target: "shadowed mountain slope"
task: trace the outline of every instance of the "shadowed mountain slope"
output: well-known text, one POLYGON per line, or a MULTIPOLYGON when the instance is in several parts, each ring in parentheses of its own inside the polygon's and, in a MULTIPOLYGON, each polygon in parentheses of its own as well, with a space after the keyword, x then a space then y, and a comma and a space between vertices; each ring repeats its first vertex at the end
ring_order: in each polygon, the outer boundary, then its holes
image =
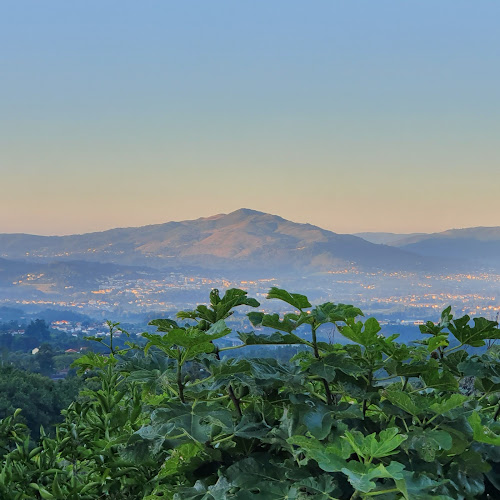
POLYGON ((474 227, 476 228, 456 229, 448 230, 443 232, 424 235, 414 236, 397 240, 393 245, 403 249, 417 253, 423 256, 443 258, 452 258, 471 261, 500 268, 500 227, 474 227))

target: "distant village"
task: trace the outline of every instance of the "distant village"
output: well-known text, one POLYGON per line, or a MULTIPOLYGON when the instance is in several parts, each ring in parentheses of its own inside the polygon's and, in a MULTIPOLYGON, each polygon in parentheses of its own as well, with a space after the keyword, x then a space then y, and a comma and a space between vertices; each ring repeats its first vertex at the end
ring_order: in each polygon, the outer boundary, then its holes
MULTIPOLYGON (((265 300, 268 291, 273 285, 308 295, 315 304, 329 301, 355 304, 368 314, 373 314, 382 319, 405 322, 423 321, 433 318, 445 307, 451 304, 456 313, 487 316, 493 319, 500 311, 500 275, 488 273, 440 275, 431 275, 403 272, 365 272, 351 268, 317 274, 309 277, 270 277, 254 279, 241 279, 171 273, 158 279, 143 277, 135 279, 116 277, 101 280, 97 287, 85 290, 68 287, 58 293, 40 292, 44 285, 43 276, 32 279, 20 280, 16 287, 17 293, 10 293, 0 297, 0 306, 8 306, 31 310, 53 308, 76 311, 96 318, 123 320, 140 323, 150 314, 176 311, 193 308, 198 304, 206 302, 211 289, 241 288, 261 302, 263 309, 274 310, 278 307, 274 302, 265 300)), ((106 334, 96 325, 89 326, 57 324, 53 327, 65 332, 89 334, 106 334)))

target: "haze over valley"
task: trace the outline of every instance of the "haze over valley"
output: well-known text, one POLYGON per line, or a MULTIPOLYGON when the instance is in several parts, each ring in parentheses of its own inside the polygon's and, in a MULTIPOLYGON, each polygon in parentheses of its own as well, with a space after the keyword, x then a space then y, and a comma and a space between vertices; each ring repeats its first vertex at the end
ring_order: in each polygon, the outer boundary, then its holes
POLYGON ((500 284, 500 228, 473 228, 433 234, 402 235, 383 233, 352 235, 334 233, 309 224, 299 224, 274 215, 247 209, 241 209, 234 212, 185 221, 69 236, 40 236, 21 234, 0 234, 0 307, 18 307, 30 313, 49 308, 77 311, 97 318, 128 319, 140 322, 154 314, 164 314, 205 302, 211 289, 242 288, 262 302, 262 308, 274 309, 274 302, 264 300, 270 286, 278 286, 308 294, 316 302, 334 301, 355 304, 367 313, 393 321, 413 322, 435 318, 440 310, 450 304, 459 312, 495 317, 500 308, 497 291, 500 284))

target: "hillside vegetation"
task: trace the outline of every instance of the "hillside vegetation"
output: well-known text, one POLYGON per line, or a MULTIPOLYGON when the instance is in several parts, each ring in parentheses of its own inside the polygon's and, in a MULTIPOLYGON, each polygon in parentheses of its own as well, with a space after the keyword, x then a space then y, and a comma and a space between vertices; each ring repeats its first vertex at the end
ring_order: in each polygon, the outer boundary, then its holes
MULTIPOLYGON (((420 269, 426 259, 401 249, 373 244, 355 236, 335 233, 309 224, 296 223, 274 215, 247 209, 241 209, 228 214, 221 214, 201 219, 130 228, 120 228, 96 233, 62 236, 39 236, 19 234, 0 234, 0 246, 4 258, 13 260, 40 261, 87 261, 134 266, 145 266, 163 269, 193 266, 207 270, 240 271, 244 269, 256 272, 272 271, 289 272, 296 269, 316 271, 355 265, 360 267, 390 269, 420 269)), ((3 267, 14 266, 6 261, 3 267)), ((111 272, 109 266, 101 272, 111 272)))
POLYGON ((374 317, 363 321, 363 313, 355 306, 329 303, 312 306, 306 296, 272 287, 267 298, 287 303, 291 312, 281 316, 256 311, 260 304, 241 290, 212 291, 209 304, 178 313, 177 320, 159 319, 151 322, 159 331, 144 335, 148 343, 144 348, 131 343, 124 349, 115 347, 113 336, 121 326, 109 322, 110 337, 91 339, 107 346, 108 354, 87 353, 75 362, 88 381, 79 398, 63 411, 64 419, 51 437, 42 429, 36 442, 30 441, 19 410, 0 421, 0 499, 32 499, 77 500, 94 499, 263 500, 298 499, 329 500, 340 499, 421 500, 494 499, 500 496, 500 372, 497 323, 484 318, 454 317, 448 307, 437 322, 421 325, 422 339, 408 346, 397 342, 397 335, 386 338, 374 317), (233 350, 259 345, 300 345, 303 349, 287 363, 273 358, 231 358, 233 350), (218 340, 232 333, 224 321, 238 307, 249 308, 248 319, 256 327, 270 333, 239 333, 238 344, 218 347, 218 340), (317 341, 319 330, 334 327, 351 343, 344 345, 317 341), (309 335, 302 339, 294 331, 307 324, 309 335))

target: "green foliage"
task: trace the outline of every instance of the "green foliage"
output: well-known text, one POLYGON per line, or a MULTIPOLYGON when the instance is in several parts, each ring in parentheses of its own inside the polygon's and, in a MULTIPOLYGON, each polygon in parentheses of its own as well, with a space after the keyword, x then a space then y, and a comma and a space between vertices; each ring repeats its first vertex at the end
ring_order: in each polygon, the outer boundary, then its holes
POLYGON ((256 327, 272 328, 271 332, 237 332, 239 345, 221 347, 217 341, 233 333, 225 321, 236 307, 256 307, 260 304, 241 290, 230 289, 221 297, 217 290, 212 291, 209 304, 177 314, 184 325, 171 319, 153 320, 157 334, 142 334, 147 341, 145 348, 132 344, 120 349, 113 344, 113 332, 120 329, 118 323, 109 323, 108 354, 87 353, 73 363, 87 379, 84 391, 63 413, 64 420, 51 437, 42 429, 36 442, 30 442, 18 411, 0 421, 0 499, 109 499, 238 500, 262 499, 331 500, 379 498, 383 500, 460 500, 497 498, 500 494, 500 350, 494 345, 486 349, 489 340, 498 338, 498 324, 484 319, 453 318, 450 308, 444 310, 438 323, 422 325, 423 340, 411 345, 397 343, 397 336, 385 337, 376 319, 359 320, 363 312, 351 305, 328 303, 312 306, 307 297, 273 287, 267 296, 293 309, 284 315, 248 312, 249 321, 256 327), (264 345, 298 345, 301 350, 288 363, 272 358, 238 359, 220 355, 264 345), (335 326, 349 342, 343 345, 318 342, 317 332, 335 326), (305 337, 296 330, 310 329, 305 337))
POLYGON ((0 418, 4 418, 11 414, 18 408, 23 408, 20 418, 28 427, 34 435, 38 434, 40 426, 44 426, 47 431, 51 431, 53 426, 62 420, 61 410, 67 407, 76 397, 81 386, 81 379, 74 377, 55 382, 39 374, 32 373, 10 367, 2 367, 0 371, 0 418))

